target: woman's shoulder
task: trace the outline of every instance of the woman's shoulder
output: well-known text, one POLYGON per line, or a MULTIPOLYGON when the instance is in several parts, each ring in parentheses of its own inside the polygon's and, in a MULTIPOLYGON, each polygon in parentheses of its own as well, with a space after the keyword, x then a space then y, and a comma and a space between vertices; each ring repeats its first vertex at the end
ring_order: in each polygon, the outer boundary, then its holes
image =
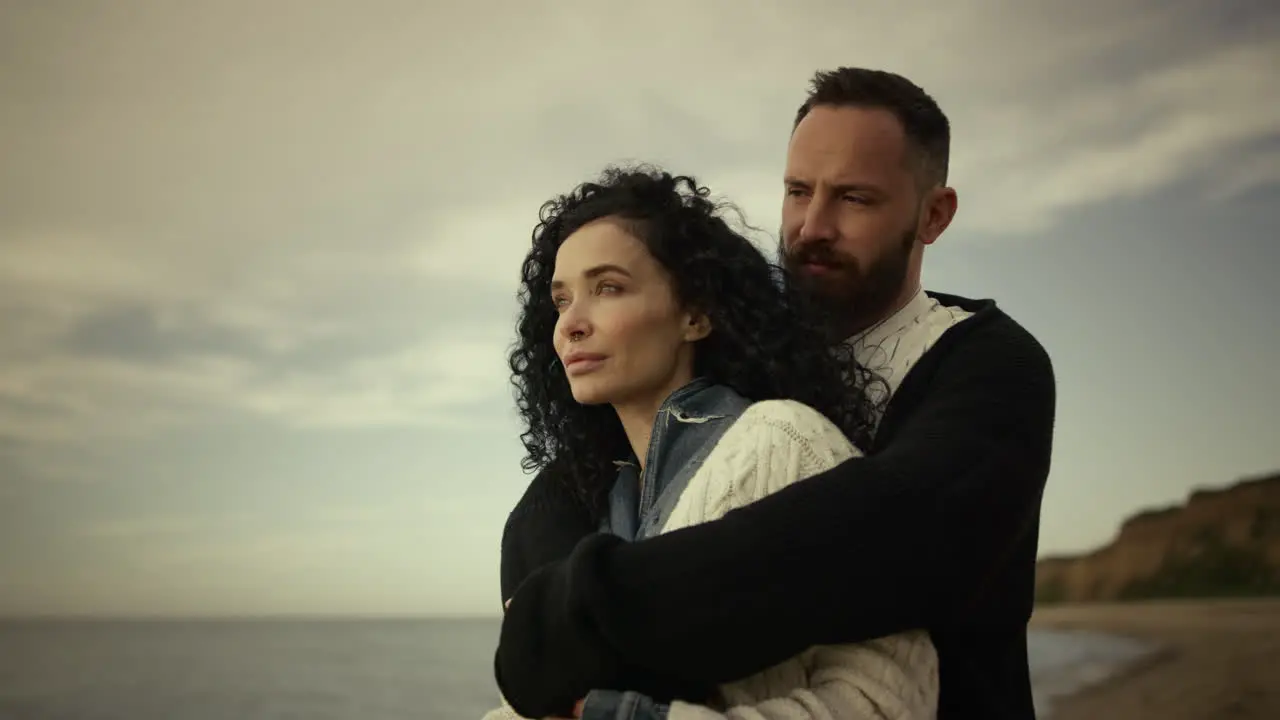
POLYGON ((775 452, 783 447, 842 446, 849 444, 847 438, 835 423, 813 407, 798 401, 786 399, 772 399, 755 402, 745 409, 721 440, 721 445, 726 445, 739 451, 747 446, 755 455, 771 447, 775 452))
POLYGON ((739 424, 744 421, 748 424, 761 424, 779 427, 791 427, 808 431, 815 430, 838 429, 832 421, 813 407, 799 401, 787 399, 772 399, 754 402, 745 409, 739 419, 739 424))
POLYGON ((716 517, 723 510, 756 500, 799 480, 835 466, 843 461, 861 454, 835 424, 811 406, 792 400, 768 400, 751 403, 725 433, 698 470, 692 484, 702 484, 702 493, 693 493, 702 500, 681 498, 681 503, 691 503, 690 517, 705 519, 716 517))

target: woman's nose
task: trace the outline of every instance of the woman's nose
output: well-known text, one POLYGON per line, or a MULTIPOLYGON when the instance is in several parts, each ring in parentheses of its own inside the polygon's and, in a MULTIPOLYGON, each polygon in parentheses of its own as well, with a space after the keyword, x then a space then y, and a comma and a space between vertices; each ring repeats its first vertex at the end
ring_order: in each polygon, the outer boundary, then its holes
POLYGON ((562 335, 570 341, 577 341, 590 336, 591 332, 591 324, 586 312, 575 304, 566 309, 560 317, 559 328, 562 335))

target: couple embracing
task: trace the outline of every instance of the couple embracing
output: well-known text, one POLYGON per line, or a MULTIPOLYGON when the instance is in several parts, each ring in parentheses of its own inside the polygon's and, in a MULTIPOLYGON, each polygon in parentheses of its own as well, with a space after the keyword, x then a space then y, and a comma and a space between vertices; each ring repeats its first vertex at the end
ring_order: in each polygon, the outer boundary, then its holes
POLYGON ((922 257, 955 217, 958 196, 947 184, 950 123, 930 96, 900 75, 854 67, 816 73, 787 146, 779 268, 726 222, 726 213, 693 178, 646 167, 615 168, 544 205, 523 270, 517 344, 510 357, 525 432, 526 468, 539 471, 508 519, 503 535, 501 575, 505 612, 494 671, 505 703, 487 718, 579 717, 589 720, 952 718, 1035 718, 1026 656, 1041 498, 1049 470, 1055 406, 1054 372, 1041 344, 993 303, 923 290, 922 257))

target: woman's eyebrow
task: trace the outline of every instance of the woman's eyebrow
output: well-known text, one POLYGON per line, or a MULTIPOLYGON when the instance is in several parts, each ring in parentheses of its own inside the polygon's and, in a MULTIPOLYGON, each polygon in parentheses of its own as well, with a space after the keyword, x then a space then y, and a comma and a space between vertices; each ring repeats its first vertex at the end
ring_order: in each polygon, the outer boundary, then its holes
MULTIPOLYGON (((611 272, 619 274, 628 277, 632 277, 632 274, 627 270, 619 265, 606 263, 591 267, 581 274, 587 278, 593 278, 611 272)), ((563 280, 553 280, 551 284, 551 289, 558 289, 564 287, 565 284, 563 280)))

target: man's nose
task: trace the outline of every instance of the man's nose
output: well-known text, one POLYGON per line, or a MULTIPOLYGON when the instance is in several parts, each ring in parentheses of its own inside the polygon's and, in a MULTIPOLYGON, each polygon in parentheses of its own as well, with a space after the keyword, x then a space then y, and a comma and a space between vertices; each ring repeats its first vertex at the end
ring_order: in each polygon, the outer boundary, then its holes
POLYGON ((806 207, 803 222, 797 234, 794 242, 796 246, 806 246, 817 243, 835 241, 836 229, 835 218, 830 203, 818 198, 813 198, 806 207))

